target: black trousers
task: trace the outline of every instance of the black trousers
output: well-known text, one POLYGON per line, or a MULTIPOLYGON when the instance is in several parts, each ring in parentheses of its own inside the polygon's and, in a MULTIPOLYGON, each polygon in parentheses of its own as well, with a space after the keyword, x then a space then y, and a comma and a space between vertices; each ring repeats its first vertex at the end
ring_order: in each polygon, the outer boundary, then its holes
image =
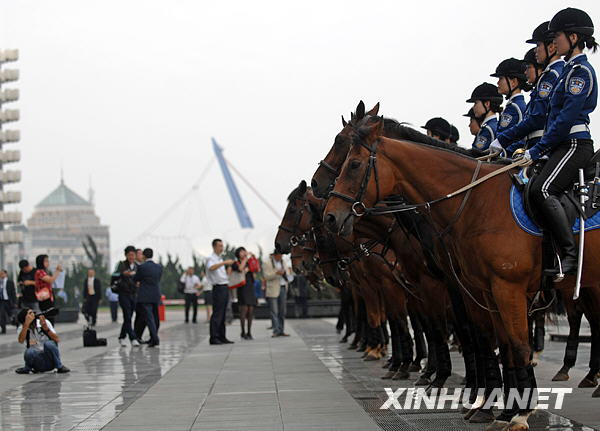
POLYGON ((136 304, 135 297, 125 294, 119 294, 119 304, 122 310, 123 314, 123 321, 119 338, 124 340, 128 335, 131 341, 138 338, 132 327, 132 318, 133 314, 136 304))
POLYGON ((140 303, 141 307, 145 315, 145 322, 147 326, 150 333, 150 341, 155 343, 159 343, 158 332, 159 321, 158 310, 158 303, 140 303))
POLYGON ((573 139, 559 146, 553 151, 540 173, 534 180, 530 188, 531 197, 536 206, 540 206, 549 195, 557 196, 570 187, 573 182, 578 178, 578 170, 585 167, 588 162, 593 155, 594 151, 592 140, 579 140, 573 139))
POLYGON ((226 316, 226 312, 229 296, 228 286, 224 283, 219 285, 214 285, 212 290, 213 294, 213 311, 210 322, 210 341, 221 341, 226 339, 225 320, 226 316))
POLYGON ((141 339, 144 331, 146 327, 146 314, 143 303, 135 303, 135 311, 134 330, 137 339, 141 339))
POLYGON ((6 327, 7 323, 9 323, 12 316, 12 309, 11 304, 9 300, 0 300, 0 326, 2 333, 6 332, 6 327))
POLYGON ((109 301, 111 316, 111 318, 112 322, 116 322, 118 317, 118 309, 119 305, 117 301, 109 301))
POLYGON ((85 313, 89 316, 89 323, 95 326, 97 321, 97 314, 99 302, 99 299, 94 296, 87 296, 84 308, 85 313))
POLYGON ((189 320, 189 311, 191 306, 193 309, 193 320, 194 324, 197 320, 198 301, 198 297, 194 292, 194 294, 185 293, 185 321, 188 322, 189 320))

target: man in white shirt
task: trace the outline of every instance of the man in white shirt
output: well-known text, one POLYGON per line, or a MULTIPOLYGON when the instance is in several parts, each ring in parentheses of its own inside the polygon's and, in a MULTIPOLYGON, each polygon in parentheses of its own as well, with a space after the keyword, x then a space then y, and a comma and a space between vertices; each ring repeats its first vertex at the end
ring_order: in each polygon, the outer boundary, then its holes
POLYGON ((31 372, 44 372, 56 369, 58 373, 67 373, 71 370, 63 365, 60 356, 58 345, 60 340, 50 321, 47 321, 43 315, 37 318, 33 310, 29 309, 24 309, 19 312, 17 319, 22 328, 18 336, 18 343, 26 343, 27 349, 24 354, 25 366, 16 370, 17 374, 28 374, 31 372))
POLYGON ((213 253, 206 259, 206 268, 208 281, 212 285, 213 307, 213 312, 210 321, 210 339, 209 341, 211 345, 227 344, 234 343, 226 338, 225 322, 227 305, 229 297, 228 286, 228 278, 225 266, 234 264, 234 260, 223 260, 221 256, 224 250, 224 246, 222 240, 215 238, 212 242, 213 253))
POLYGON ((193 314, 192 323, 197 324, 197 313, 198 303, 197 301, 201 286, 200 280, 198 276, 194 274, 194 267, 188 267, 186 271, 181 277, 180 281, 183 285, 183 291, 185 298, 185 323, 189 323, 189 311, 190 307, 193 307, 193 314))

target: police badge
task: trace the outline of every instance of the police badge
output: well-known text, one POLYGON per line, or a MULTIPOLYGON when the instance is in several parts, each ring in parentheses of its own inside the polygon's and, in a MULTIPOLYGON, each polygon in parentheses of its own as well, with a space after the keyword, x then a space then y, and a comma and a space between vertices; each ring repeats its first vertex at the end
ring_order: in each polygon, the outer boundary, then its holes
POLYGON ((479 136, 476 141, 475 146, 479 149, 484 149, 487 143, 487 138, 483 136, 479 136))
POLYGON ((503 113, 501 116, 500 122, 500 126, 504 128, 508 126, 511 122, 513 117, 509 114, 503 113))
POLYGON ((570 79, 569 84, 569 92, 574 95, 579 95, 583 90, 585 86, 585 80, 582 78, 578 77, 574 77, 570 79))
POLYGON ((542 81, 544 82, 541 82, 538 88, 538 94, 540 98, 545 98, 549 96, 553 88, 552 84, 546 81, 542 81))

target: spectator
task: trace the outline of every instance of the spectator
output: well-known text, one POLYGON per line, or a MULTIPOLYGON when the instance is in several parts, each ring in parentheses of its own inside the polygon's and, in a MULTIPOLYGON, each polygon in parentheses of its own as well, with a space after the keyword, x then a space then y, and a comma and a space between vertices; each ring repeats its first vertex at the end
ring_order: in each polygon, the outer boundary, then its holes
POLYGON ((211 345, 227 344, 234 343, 226 338, 225 320, 227 304, 229 299, 228 284, 228 279, 225 266, 233 264, 233 260, 223 260, 221 256, 224 250, 223 242, 219 239, 214 239, 212 242, 213 253, 207 259, 206 264, 208 281, 212 284, 213 300, 213 311, 210 322, 210 337, 209 341, 211 345))
MULTIPOLYGON (((54 282, 62 271, 61 265, 57 265, 54 275, 48 274, 48 269, 50 265, 48 255, 43 254, 36 257, 35 286, 35 294, 39 304, 40 309, 42 312, 54 306, 54 298, 52 288, 54 282)), ((48 319, 52 324, 54 319, 48 319)))
POLYGON ((27 260, 24 259, 19 262, 20 271, 17 279, 21 293, 21 308, 29 308, 39 313, 40 311, 38 302, 35 293, 35 272, 33 268, 27 260))
POLYGON ((282 259, 282 255, 278 252, 274 251, 269 258, 263 267, 263 274, 266 281, 266 297, 270 308, 273 332, 272 337, 289 336, 284 330, 284 325, 286 312, 287 298, 287 290, 288 284, 286 267, 282 259))
POLYGON ((135 247, 131 246, 127 246, 124 251, 126 259, 118 264, 116 270, 113 274, 111 280, 111 284, 117 288, 119 304, 123 314, 123 321, 119 338, 119 342, 122 347, 127 347, 125 339, 128 335, 132 346, 139 347, 140 343, 132 326, 132 317, 136 304, 136 297, 137 289, 133 278, 137 271, 137 265, 135 261, 136 255, 135 247))
POLYGON ((193 314, 192 323, 196 324, 197 322, 198 296, 200 292, 201 286, 200 280, 198 276, 194 274, 194 267, 189 267, 182 276, 180 280, 183 285, 185 300, 185 323, 189 323, 189 313, 190 307, 193 307, 193 314))
MULTIPOLYGON (((135 314, 134 329, 136 336, 140 343, 145 344, 149 343, 149 341, 142 341, 143 333, 147 325, 146 324, 145 313, 143 305, 138 301, 135 305, 135 314)), ((135 260, 137 265, 139 266, 144 263, 145 260, 142 249, 136 249, 136 256, 135 260)), ((158 331, 158 325, 157 328, 158 331)))
POLYGON ((22 328, 18 336, 18 343, 26 343, 27 348, 24 354, 25 366, 16 370, 17 374, 27 374, 31 372, 44 372, 56 369, 58 373, 67 373, 71 370, 63 365, 61 361, 58 345, 60 340, 51 322, 47 320, 42 314, 38 319, 32 309, 22 309, 19 313, 17 319, 22 328))
POLYGON ((136 248, 136 253, 135 260, 137 265, 141 265, 145 260, 143 253, 143 250, 138 248, 137 250, 136 248))
POLYGON ((91 268, 87 270, 87 277, 83 284, 83 292, 84 304, 83 311, 87 321, 93 326, 96 326, 97 318, 97 312, 101 296, 101 284, 99 279, 95 277, 95 270, 91 268))
POLYGON ((253 273, 250 269, 248 263, 250 256, 244 247, 240 247, 235 250, 235 256, 237 260, 231 265, 231 270, 243 274, 246 283, 237 289, 237 293, 239 310, 239 315, 241 327, 241 339, 252 340, 251 331, 254 309, 257 304, 257 300, 254 291, 254 277, 253 273))
POLYGON ((145 262, 139 266, 137 272, 134 277, 134 281, 139 282, 138 297, 138 303, 142 305, 146 324, 150 333, 150 341, 147 347, 154 347, 159 345, 158 328, 158 306, 161 299, 160 286, 159 286, 162 273, 162 266, 153 262, 153 249, 147 248, 142 251, 145 258, 145 262))
POLYGON ((0 272, 0 322, 1 334, 6 334, 6 326, 11 320, 13 315, 13 311, 16 307, 16 294, 14 281, 8 279, 8 274, 6 270, 2 269, 0 272))
POLYGON ((202 273, 202 278, 201 283, 203 291, 203 298, 205 303, 206 315, 206 322, 210 322, 212 311, 213 300, 212 295, 212 284, 208 280, 208 278, 205 273, 202 273))
POLYGON ((118 293, 114 293, 110 286, 108 286, 105 291, 105 296, 109 303, 111 318, 112 323, 116 323, 118 319, 119 297, 118 293))

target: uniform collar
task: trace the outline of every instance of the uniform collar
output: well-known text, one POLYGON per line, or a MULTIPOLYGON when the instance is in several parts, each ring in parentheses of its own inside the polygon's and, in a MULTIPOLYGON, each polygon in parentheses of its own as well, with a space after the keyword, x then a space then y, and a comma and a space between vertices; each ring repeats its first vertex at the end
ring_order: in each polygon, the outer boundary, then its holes
POLYGON ((568 64, 571 65, 578 63, 582 63, 581 62, 586 60, 587 59, 586 54, 582 53, 575 56, 570 59, 569 60, 568 64))
POLYGON ((516 94, 515 94, 508 99, 509 102, 511 102, 518 97, 524 98, 524 95, 522 93, 518 93, 516 94))
POLYGON ((484 120, 481 124, 481 128, 482 127, 492 120, 497 120, 496 116, 494 115, 491 116, 485 119, 484 120))
POLYGON ((544 70, 544 72, 548 71, 553 68, 552 67, 552 66, 558 63, 563 63, 564 65, 564 60, 560 58, 548 64, 547 66, 544 70))

